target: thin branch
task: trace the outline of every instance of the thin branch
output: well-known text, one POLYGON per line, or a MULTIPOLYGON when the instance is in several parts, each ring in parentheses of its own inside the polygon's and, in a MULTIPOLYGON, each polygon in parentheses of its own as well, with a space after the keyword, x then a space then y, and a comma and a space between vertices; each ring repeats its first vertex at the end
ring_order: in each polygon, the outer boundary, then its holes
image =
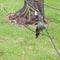
POLYGON ((37 1, 41 4, 43 4, 49 8, 50 8, 60 11, 60 9, 49 5, 45 3, 40 2, 42 1, 36 0, 37 1))

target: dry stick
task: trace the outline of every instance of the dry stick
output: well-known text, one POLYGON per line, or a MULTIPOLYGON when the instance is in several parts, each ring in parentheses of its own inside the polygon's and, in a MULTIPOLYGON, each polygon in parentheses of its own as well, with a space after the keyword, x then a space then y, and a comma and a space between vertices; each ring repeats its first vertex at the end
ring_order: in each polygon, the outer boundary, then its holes
POLYGON ((26 25, 25 26, 26 28, 31 31, 35 33, 35 31, 31 29, 31 28, 26 25))
POLYGON ((27 14, 28 13, 27 8, 26 8, 24 12, 23 12, 21 16, 25 17, 27 14))
POLYGON ((29 16, 29 21, 30 19, 30 12, 29 5, 27 4, 29 16))
POLYGON ((60 11, 60 9, 50 6, 46 4, 43 5, 48 6, 46 7, 50 8, 60 11))
POLYGON ((39 10, 34 8, 29 5, 28 5, 31 10, 36 11, 38 12, 39 10))
POLYGON ((54 42, 52 37, 50 35, 47 29, 45 28, 48 35, 46 35, 50 38, 50 42, 51 41, 54 48, 58 55, 60 56, 60 53, 57 49, 54 42))
POLYGON ((35 8, 34 8, 28 4, 28 1, 25 2, 27 3, 29 8, 34 11, 37 11, 38 13, 39 10, 35 8))
POLYGON ((50 8, 60 11, 60 9, 49 5, 45 3, 43 3, 38 0, 35 1, 37 1, 41 4, 43 4, 49 8, 50 8))
POLYGON ((27 9, 24 14, 24 16, 25 18, 28 13, 27 9))
POLYGON ((26 9, 24 11, 21 16, 23 16, 26 12, 28 7, 26 7, 26 9))

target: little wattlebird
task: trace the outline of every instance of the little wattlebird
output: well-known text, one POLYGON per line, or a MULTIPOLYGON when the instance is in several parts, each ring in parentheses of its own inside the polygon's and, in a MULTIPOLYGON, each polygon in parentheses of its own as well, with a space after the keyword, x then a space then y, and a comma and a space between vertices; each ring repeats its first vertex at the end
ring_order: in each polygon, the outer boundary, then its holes
POLYGON ((36 37, 37 39, 41 31, 45 29, 45 26, 43 20, 39 18, 41 17, 37 16, 40 14, 36 12, 35 11, 36 21, 36 37))
POLYGON ((44 23, 39 20, 38 21, 36 27, 36 37, 37 39, 41 31, 45 29, 45 27, 44 23))

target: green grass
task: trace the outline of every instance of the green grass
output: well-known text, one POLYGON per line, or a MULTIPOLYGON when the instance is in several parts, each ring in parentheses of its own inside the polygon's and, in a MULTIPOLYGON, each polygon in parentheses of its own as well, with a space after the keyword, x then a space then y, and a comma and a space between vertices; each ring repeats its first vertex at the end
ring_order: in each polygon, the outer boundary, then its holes
MULTIPOLYGON (((14 24, 8 22, 7 17, 6 19, 6 14, 8 14, 4 11, 2 10, 4 9, 0 10, 0 60, 60 60, 60 56, 58 56, 51 43, 49 38, 45 36, 39 36, 39 38, 37 39, 35 39, 35 33, 32 33, 34 32, 27 30, 29 29, 23 28, 22 28, 14 24)), ((45 16, 49 18, 49 19, 54 22, 52 22, 49 24, 49 28, 48 29, 51 35, 52 36, 54 37, 54 41, 56 45, 56 48, 57 46, 59 53, 60 51, 60 20, 58 16, 55 15, 60 13, 59 11, 54 11, 56 10, 48 9, 49 8, 45 7, 45 16)), ((8 13, 11 12, 15 12, 17 10, 21 9, 23 5, 23 0, 5 0, 7 1, 3 0, 0 0, 0 4, 4 7, 5 7, 8 13)), ((58 8, 59 8, 60 4, 56 4, 53 2, 55 2, 59 3, 60 1, 60 0, 45 0, 45 4, 46 2, 47 4, 52 5, 58 8)), ((45 31, 44 32, 45 34, 45 31)))
MULTIPOLYGON (((55 22, 55 23, 59 23, 60 21, 60 11, 54 9, 48 8, 46 5, 45 7, 45 16, 48 17, 49 20, 55 22)), ((60 9, 60 1, 58 0, 46 0, 48 1, 44 0, 46 1, 44 2, 50 6, 60 9)))

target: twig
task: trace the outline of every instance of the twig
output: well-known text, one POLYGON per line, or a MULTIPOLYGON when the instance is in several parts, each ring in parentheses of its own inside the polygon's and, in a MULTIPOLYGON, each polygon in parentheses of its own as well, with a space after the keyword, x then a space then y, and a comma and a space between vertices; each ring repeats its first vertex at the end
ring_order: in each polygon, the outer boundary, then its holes
POLYGON ((46 31, 48 35, 47 36, 49 37, 52 44, 55 50, 60 57, 60 54, 56 47, 52 37, 50 35, 47 29, 46 30, 46 31))
POLYGON ((60 9, 52 6, 49 6, 48 4, 40 2, 39 0, 35 0, 37 1, 41 4, 43 4, 49 8, 50 8, 60 11, 60 9))
POLYGON ((60 9, 56 8, 57 7, 50 6, 47 4, 43 4, 46 6, 49 8, 50 8, 60 11, 60 9))

